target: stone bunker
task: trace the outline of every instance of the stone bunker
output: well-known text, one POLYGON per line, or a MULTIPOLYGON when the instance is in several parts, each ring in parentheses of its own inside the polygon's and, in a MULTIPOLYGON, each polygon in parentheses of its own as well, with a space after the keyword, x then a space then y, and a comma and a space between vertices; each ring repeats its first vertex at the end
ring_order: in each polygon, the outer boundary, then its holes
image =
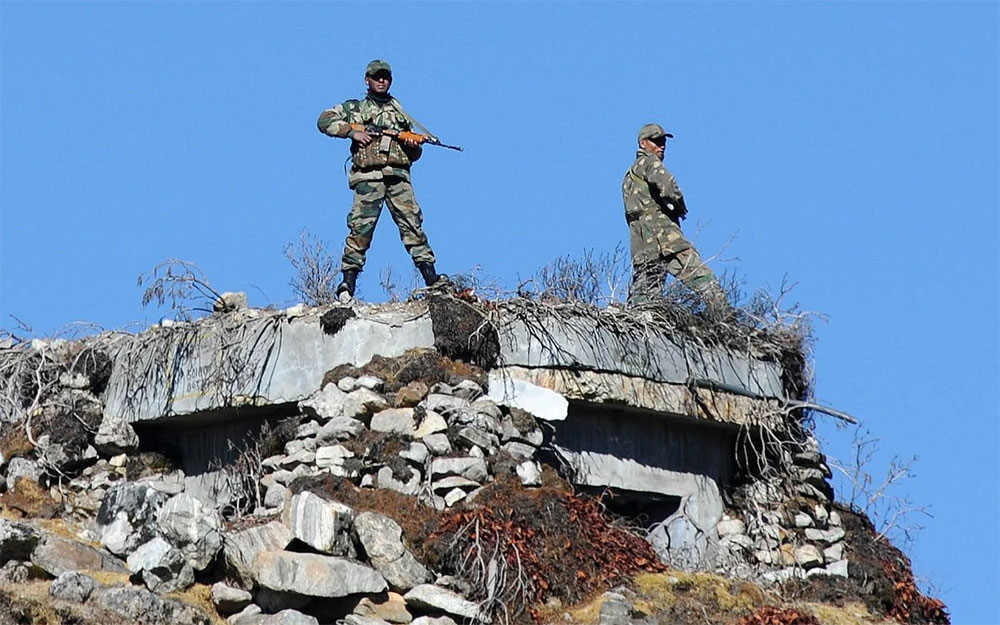
POLYGON ((719 345, 687 340, 652 323, 620 323, 600 312, 488 309, 449 297, 437 297, 422 301, 325 309, 247 310, 190 323, 169 323, 150 329, 115 353, 104 402, 104 419, 127 421, 138 433, 143 447, 170 455, 184 472, 187 491, 208 499, 227 497, 217 480, 220 470, 266 427, 298 412, 298 405, 322 390, 327 373, 341 366, 361 367, 376 357, 395 358, 414 350, 431 349, 483 368, 488 375, 488 395, 497 405, 528 412, 542 424, 545 440, 537 456, 582 489, 613 492, 612 507, 645 523, 652 542, 671 564, 703 569, 720 560, 718 525, 725 520, 726 492, 750 477, 738 464, 739 446, 751 430, 779 426, 788 416, 787 374, 775 359, 756 358, 719 345))

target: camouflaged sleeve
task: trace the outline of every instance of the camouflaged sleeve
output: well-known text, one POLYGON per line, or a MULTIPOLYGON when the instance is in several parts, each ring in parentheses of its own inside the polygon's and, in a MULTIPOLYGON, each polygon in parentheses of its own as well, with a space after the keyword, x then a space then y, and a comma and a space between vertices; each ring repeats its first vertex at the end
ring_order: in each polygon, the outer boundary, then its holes
POLYGON ((673 175, 665 169, 662 162, 659 159, 647 158, 643 164, 643 169, 642 176, 656 193, 665 200, 672 203, 679 203, 683 202, 683 195, 673 175))
POLYGON ((350 110, 349 101, 325 110, 321 113, 318 119, 317 124, 319 131, 330 136, 343 138, 350 137, 352 133, 349 118, 350 110))

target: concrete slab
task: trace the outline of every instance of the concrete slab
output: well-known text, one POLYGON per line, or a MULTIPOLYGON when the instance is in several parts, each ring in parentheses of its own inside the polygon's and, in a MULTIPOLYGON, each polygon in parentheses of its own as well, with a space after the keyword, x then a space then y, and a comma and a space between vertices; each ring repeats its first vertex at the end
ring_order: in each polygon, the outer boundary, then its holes
POLYGON ((279 313, 265 315, 210 318, 194 323, 151 329, 114 356, 114 366, 106 395, 105 414, 120 416, 133 422, 235 406, 279 404, 301 400, 317 390, 326 371, 345 363, 361 365, 377 354, 389 357, 400 355, 409 349, 434 345, 430 320, 424 311, 371 308, 348 320, 335 335, 323 332, 318 314, 291 318, 279 313))

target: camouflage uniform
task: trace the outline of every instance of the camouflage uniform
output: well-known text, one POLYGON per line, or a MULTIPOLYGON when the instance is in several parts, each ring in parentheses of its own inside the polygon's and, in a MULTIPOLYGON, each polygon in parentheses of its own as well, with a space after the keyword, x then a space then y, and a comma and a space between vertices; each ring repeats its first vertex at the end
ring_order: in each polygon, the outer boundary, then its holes
MULTIPOLYGON (((693 246, 682 234, 678 221, 687 213, 683 196, 672 174, 666 170, 661 159, 654 153, 641 149, 636 153, 636 159, 625 175, 622 186, 626 220, 630 230, 630 244, 633 268, 633 301, 639 303, 655 299, 661 292, 668 272, 711 301, 725 301, 725 297, 715 275, 704 263, 693 246)), ((661 136, 670 136, 658 126, 648 124, 643 130, 655 126, 661 136)), ((640 139, 649 137, 640 132, 640 139)))
MULTIPOLYGON (((353 165, 349 175, 349 186, 355 193, 353 205, 347 220, 349 231, 342 259, 342 271, 360 271, 364 265, 367 252, 384 202, 388 204, 389 212, 399 229, 402 242, 416 264, 434 264, 435 258, 422 227, 422 212, 414 196, 410 175, 410 165, 420 157, 423 149, 419 146, 411 147, 403 144, 394 137, 376 137, 365 147, 353 141, 351 147, 353 165)), ((401 111, 392 97, 377 98, 369 94, 364 99, 346 101, 322 112, 317 123, 320 131, 333 137, 352 138, 357 131, 350 128, 350 124, 370 124, 398 130, 411 130, 410 121, 401 111)))

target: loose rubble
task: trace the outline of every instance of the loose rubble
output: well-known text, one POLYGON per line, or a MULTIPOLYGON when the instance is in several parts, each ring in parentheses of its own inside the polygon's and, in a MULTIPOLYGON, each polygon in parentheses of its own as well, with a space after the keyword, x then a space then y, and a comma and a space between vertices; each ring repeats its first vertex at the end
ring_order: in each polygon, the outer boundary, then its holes
MULTIPOLYGON (((428 558, 427 537, 406 533, 402 520, 307 486, 327 480, 347 485, 368 497, 401 497, 431 514, 452 514, 449 535, 459 545, 464 522, 514 523, 510 515, 478 516, 470 511, 498 482, 538 493, 559 457, 546 418, 566 419, 565 398, 555 411, 547 402, 544 418, 491 396, 486 371, 428 349, 416 349, 394 359, 376 356, 363 366, 342 365, 326 373, 321 387, 267 421, 259 436, 233 446, 235 458, 217 466, 211 495, 126 420, 104 415, 103 390, 111 357, 98 351, 80 356, 79 348, 67 343, 31 345, 57 368, 36 412, 38 431, 0 420, 0 586, 46 580, 49 595, 60 602, 149 625, 202 624, 218 617, 233 625, 293 625, 343 622, 351 625, 493 623, 500 600, 482 595, 484 581, 463 579, 445 559, 428 558), (200 608, 176 598, 197 591, 205 598, 200 608)), ((725 572, 728 576, 767 583, 851 576, 849 537, 833 499, 830 470, 816 440, 807 435, 787 447, 772 478, 751 480, 729 494, 726 511, 684 510, 696 501, 682 501, 681 511, 642 539, 614 537, 626 564, 597 559, 594 570, 661 571, 661 560, 676 567, 725 572), (702 545, 698 559, 682 559, 669 545, 680 537, 702 545)), ((600 623, 636 623, 631 598, 620 588, 602 595, 600 623)), ((522 519, 508 528, 516 550, 538 538, 522 519)), ((225 293, 219 314, 250 314, 244 297, 225 293)), ((569 503, 559 514, 602 516, 600 506, 569 503)), ((528 600, 544 599, 546 579, 524 581, 528 600)), ((526 568, 541 571, 525 552, 526 568)), ((464 353, 457 342, 448 353, 464 353)), ((566 574, 592 575, 581 568, 566 574)))

